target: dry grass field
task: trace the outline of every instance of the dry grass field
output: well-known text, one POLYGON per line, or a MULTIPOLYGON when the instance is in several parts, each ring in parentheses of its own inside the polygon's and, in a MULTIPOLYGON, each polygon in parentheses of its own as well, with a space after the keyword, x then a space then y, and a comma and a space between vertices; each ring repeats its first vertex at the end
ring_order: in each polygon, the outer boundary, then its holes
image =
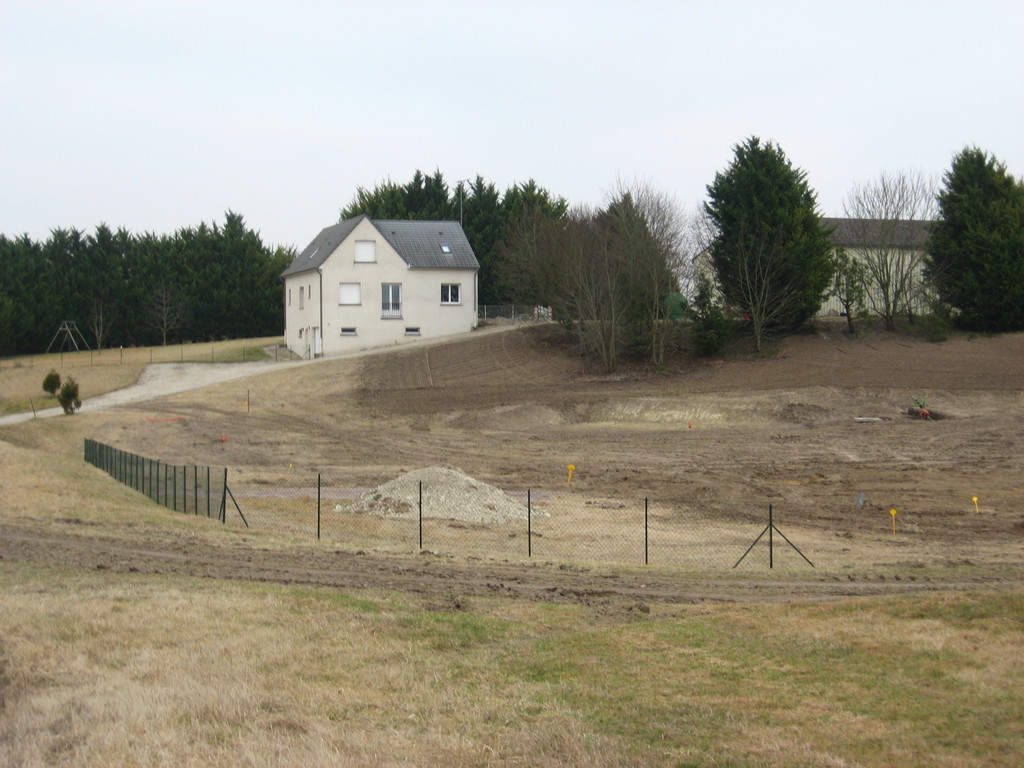
POLYGON ((85 349, 12 358, 0 360, 0 415, 52 408, 57 405, 56 399, 41 389, 43 379, 50 370, 55 370, 65 379, 72 376, 79 384, 83 395, 95 396, 135 384, 147 366, 156 363, 230 363, 273 359, 274 353, 266 350, 281 342, 277 337, 239 341, 234 340, 201 344, 183 344, 158 347, 89 350, 85 349))
MULTIPOLYGON (((1024 335, 965 337, 935 345, 908 335, 867 334, 851 339, 825 323, 757 360, 741 355, 664 370, 629 369, 609 378, 587 368, 548 327, 479 333, 447 343, 388 350, 359 358, 281 364, 264 373, 120 407, 0 427, 0 765, 733 766, 1012 766, 1024 748, 1024 595, 1021 564, 1024 553, 1024 335), (490 530, 454 527, 447 544, 420 555, 367 531, 386 522, 354 517, 318 541, 284 526, 226 524, 165 511, 81 460, 83 437, 172 463, 209 464, 282 481, 321 472, 342 497, 425 467, 448 466, 501 489, 545 491, 580 519, 551 516, 542 554, 530 560, 501 552, 490 530), (592 557, 572 539, 582 523, 614 542, 627 535, 616 510, 645 497, 664 536, 686 523, 753 540, 771 503, 783 530, 816 565, 789 556, 770 572, 761 554, 738 569, 687 563, 624 564, 592 557), (934 421, 909 416, 916 395, 926 399, 934 421)), ((0 369, 0 395, 12 402, 27 398, 41 382, 5 362, 0 369)))

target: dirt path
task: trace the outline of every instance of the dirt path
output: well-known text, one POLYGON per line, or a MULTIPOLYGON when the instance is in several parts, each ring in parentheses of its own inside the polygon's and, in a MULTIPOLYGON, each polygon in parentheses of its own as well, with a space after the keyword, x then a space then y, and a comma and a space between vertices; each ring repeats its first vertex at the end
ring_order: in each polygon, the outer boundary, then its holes
POLYGON ((179 533, 151 530, 127 540, 72 520, 49 522, 22 520, 0 522, 0 559, 110 571, 119 573, 176 574, 194 577, 359 589, 391 590, 457 603, 467 597, 504 597, 518 600, 581 604, 603 611, 644 611, 652 604, 687 604, 707 602, 764 602, 816 600, 969 589, 1007 589, 1019 586, 1012 580, 993 576, 951 580, 929 577, 902 579, 880 576, 842 577, 807 573, 737 579, 682 574, 670 575, 619 571, 601 573, 589 569, 548 564, 524 565, 496 562, 475 562, 429 554, 399 556, 298 546, 275 550, 260 548, 250 541, 203 537, 183 539, 179 533))

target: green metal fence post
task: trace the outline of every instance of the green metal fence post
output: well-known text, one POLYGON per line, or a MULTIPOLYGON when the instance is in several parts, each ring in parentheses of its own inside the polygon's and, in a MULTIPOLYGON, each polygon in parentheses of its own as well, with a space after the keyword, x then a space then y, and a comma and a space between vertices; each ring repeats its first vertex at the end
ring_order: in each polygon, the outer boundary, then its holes
POLYGON ((648 498, 645 496, 644 505, 644 559, 645 565, 649 564, 649 537, 648 514, 648 498))
POLYGON ((531 489, 528 489, 527 494, 527 509, 528 515, 527 519, 528 525, 527 535, 528 549, 528 557, 532 557, 532 512, 531 489))

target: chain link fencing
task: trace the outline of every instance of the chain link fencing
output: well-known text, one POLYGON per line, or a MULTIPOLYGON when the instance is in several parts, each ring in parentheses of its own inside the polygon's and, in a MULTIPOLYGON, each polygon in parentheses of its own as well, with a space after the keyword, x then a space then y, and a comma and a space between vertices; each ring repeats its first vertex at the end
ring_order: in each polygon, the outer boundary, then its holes
POLYGON ((230 493, 226 482, 227 468, 192 465, 171 465, 86 439, 84 446, 84 457, 87 462, 105 471, 120 482, 145 495, 155 502, 175 511, 224 520, 230 493))
POLYGON ((627 500, 581 494, 569 484, 559 489, 500 489, 452 470, 433 468, 410 473, 375 488, 354 486, 340 473, 247 468, 171 465, 86 439, 84 448, 85 460, 166 508, 219 520, 226 525, 278 531, 350 549, 400 553, 429 552, 492 560, 553 562, 563 564, 650 565, 669 568, 704 569, 732 568, 756 561, 774 567, 814 565, 772 522, 770 505, 760 509, 692 504, 666 504, 645 497, 627 500))
POLYGON ((591 564, 642 564, 671 568, 704 569, 731 568, 745 562, 778 567, 814 565, 769 521, 770 505, 754 508, 668 504, 648 498, 618 499, 588 497, 567 486, 562 489, 499 489, 457 474, 417 480, 414 473, 376 488, 352 486, 342 476, 329 473, 274 471, 261 468, 232 468, 228 470, 228 483, 250 526, 312 537, 345 548, 391 552, 428 552, 499 560, 591 564))

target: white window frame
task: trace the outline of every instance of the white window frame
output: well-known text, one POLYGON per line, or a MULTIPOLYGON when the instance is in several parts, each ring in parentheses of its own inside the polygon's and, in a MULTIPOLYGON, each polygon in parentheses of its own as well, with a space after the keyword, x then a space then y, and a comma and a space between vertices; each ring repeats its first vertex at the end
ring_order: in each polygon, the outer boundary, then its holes
POLYGON ((457 305, 461 304, 461 283, 443 283, 441 286, 441 305, 457 305), (454 288, 455 298, 452 298, 452 290, 454 288))
POLYGON ((376 240, 355 240, 355 252, 354 261, 357 263, 376 263, 376 240))
POLYGON ((402 287, 401 283, 381 283, 381 304, 382 310, 381 317, 387 319, 400 319, 402 316, 402 287))
POLYGON ((356 306, 361 305, 361 283, 346 283, 344 282, 339 284, 339 305, 348 306, 356 306))

